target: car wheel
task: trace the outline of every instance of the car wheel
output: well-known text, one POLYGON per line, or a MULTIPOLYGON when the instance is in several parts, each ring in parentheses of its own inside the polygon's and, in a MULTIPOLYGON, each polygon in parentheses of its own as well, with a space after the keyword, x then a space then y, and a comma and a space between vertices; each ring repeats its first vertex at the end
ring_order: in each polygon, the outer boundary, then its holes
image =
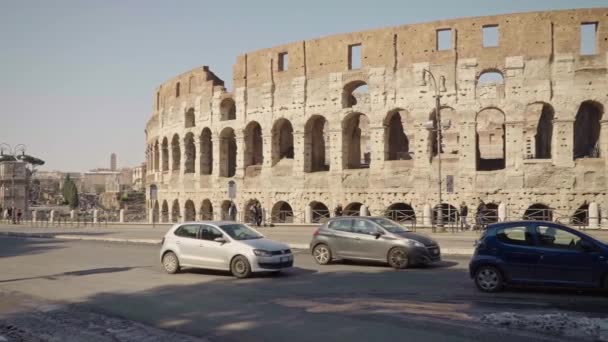
POLYGON ((179 261, 176 255, 172 252, 168 252, 163 255, 162 261, 163 267, 167 273, 172 274, 179 272, 180 268, 179 261))
POLYGON ((332 259, 332 255, 331 251, 327 245, 323 244, 319 244, 314 247, 313 252, 313 257, 318 264, 322 265, 326 265, 330 263, 332 259))
POLYGON ((409 257, 407 251, 403 248, 394 248, 389 251, 387 258, 388 264, 392 267, 396 269, 406 269, 409 265, 409 257))
POLYGON ((238 255, 240 256, 237 256, 232 260, 230 269, 232 274, 236 277, 239 278, 246 278, 250 276, 251 274, 251 267, 246 257, 242 256, 238 255))
POLYGON ((482 266, 475 272, 475 283, 477 287, 480 291, 487 292, 498 292, 502 290, 504 286, 503 282, 503 278, 501 272, 497 268, 490 266, 482 266))

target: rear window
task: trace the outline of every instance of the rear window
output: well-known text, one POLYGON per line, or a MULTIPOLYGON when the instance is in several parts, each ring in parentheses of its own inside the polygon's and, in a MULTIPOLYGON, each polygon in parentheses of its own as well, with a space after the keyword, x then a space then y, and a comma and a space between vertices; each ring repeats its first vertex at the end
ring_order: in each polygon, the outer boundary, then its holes
POLYGON ((518 226, 514 227, 499 228, 496 232, 496 236, 498 240, 504 243, 515 245, 532 245, 532 239, 530 234, 525 226, 518 226))
POLYGON ((198 229, 198 225, 187 225, 179 227, 174 234, 181 237, 195 238, 197 237, 198 229))
POLYGON ((343 219, 341 220, 336 220, 329 223, 328 227, 331 229, 339 231, 351 232, 352 220, 350 219, 343 219))

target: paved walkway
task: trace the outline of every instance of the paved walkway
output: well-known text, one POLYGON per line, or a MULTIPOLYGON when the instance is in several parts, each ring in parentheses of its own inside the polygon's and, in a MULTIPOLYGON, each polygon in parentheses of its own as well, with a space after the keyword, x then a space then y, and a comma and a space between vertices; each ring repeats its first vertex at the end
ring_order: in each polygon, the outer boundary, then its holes
MULTIPOLYGON (((0 225, 0 235, 19 235, 35 237, 45 237, 65 239, 150 244, 159 244, 162 238, 169 229, 170 225, 124 225, 108 225, 79 227, 75 226, 58 227, 54 226, 34 226, 30 223, 19 225, 0 225)), ((433 233, 431 229, 423 228, 416 231, 430 236, 440 244, 443 254, 464 255, 472 255, 474 242, 479 236, 479 232, 451 232, 433 233)), ((262 227, 258 229, 266 237, 288 243, 293 249, 306 249, 313 233, 318 228, 313 225, 282 225, 273 227, 262 227)), ((608 241, 608 230, 587 230, 586 232, 602 241, 608 241)))

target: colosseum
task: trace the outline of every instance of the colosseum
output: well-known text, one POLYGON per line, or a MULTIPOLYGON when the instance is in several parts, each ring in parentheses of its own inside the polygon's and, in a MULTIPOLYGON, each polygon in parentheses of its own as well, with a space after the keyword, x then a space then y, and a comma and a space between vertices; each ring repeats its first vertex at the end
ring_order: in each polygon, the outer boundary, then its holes
POLYGON ((233 67, 233 91, 226 90, 223 81, 206 66, 183 73, 157 87, 154 97, 152 115, 146 126, 149 216, 155 223, 224 218, 230 206, 228 183, 232 180, 236 186, 235 204, 240 218, 247 221, 251 204, 258 201, 264 209, 266 222, 316 223, 334 215, 334 207, 342 205, 344 215, 384 215, 422 225, 431 225, 439 217, 451 224, 456 220, 456 209, 465 202, 473 213, 482 199, 493 220, 541 219, 608 228, 607 166, 608 160, 608 120, 602 116, 608 100, 608 8, 513 14, 439 21, 343 34, 282 45, 239 55, 233 67))

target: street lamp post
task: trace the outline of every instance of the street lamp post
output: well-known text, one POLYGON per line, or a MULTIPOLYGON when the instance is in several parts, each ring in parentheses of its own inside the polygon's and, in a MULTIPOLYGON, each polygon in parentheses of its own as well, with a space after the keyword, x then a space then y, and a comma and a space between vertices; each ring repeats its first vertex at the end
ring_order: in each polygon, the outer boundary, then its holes
MULTIPOLYGON (((437 154, 438 170, 438 197, 439 203, 437 209, 437 227, 443 230, 444 228, 443 216, 442 207, 442 190, 441 157, 441 149, 442 127, 441 116, 440 111, 441 107, 440 100, 441 97, 439 88, 435 77, 431 71, 427 69, 423 69, 423 75, 428 74, 433 83, 435 103, 435 116, 436 122, 434 127, 426 127, 430 130, 434 130, 436 133, 437 154)), ((440 76, 440 80, 445 80, 444 76, 440 76)))

